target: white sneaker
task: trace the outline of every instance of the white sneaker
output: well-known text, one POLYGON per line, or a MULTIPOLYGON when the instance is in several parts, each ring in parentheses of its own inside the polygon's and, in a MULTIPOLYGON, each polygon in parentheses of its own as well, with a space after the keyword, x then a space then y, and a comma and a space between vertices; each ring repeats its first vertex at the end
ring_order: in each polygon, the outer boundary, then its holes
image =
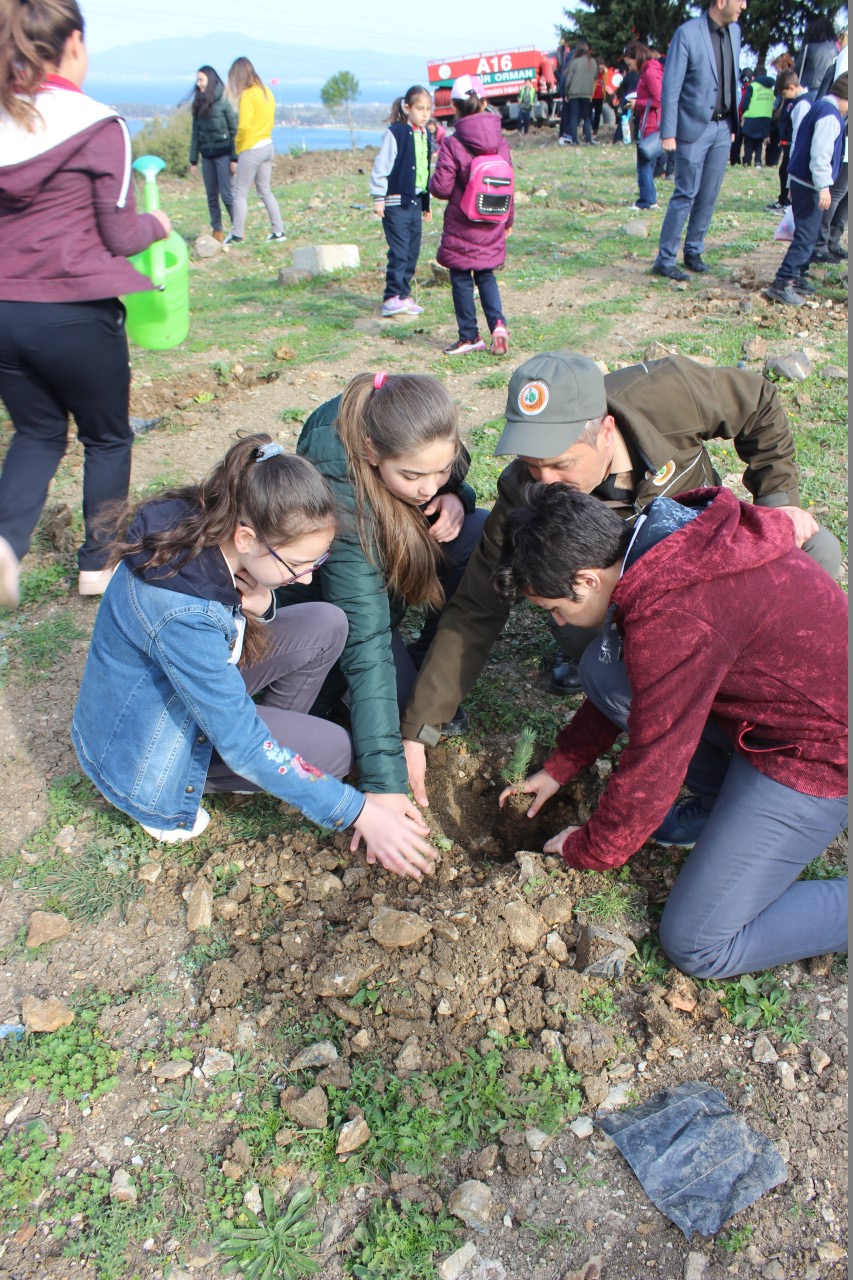
POLYGON ((399 296, 394 296, 385 300, 382 306, 381 313, 382 317, 391 317, 401 315, 410 314, 409 308, 406 301, 399 298, 399 296))
POLYGON ((114 573, 114 569, 104 569, 92 571, 80 571, 78 577, 78 594, 82 596, 98 596, 104 593, 114 573))
POLYGON ((193 826, 190 831, 185 828, 163 829, 151 827, 141 823, 143 830, 158 842, 169 844, 188 841, 195 838, 204 831, 210 820, 210 814, 200 806, 193 826))
POLYGON ((19 585, 20 563, 11 546, 5 538, 0 537, 0 607, 10 609, 17 607, 19 600, 19 585))
POLYGON ((413 298, 410 296, 402 300, 404 304, 407 313, 413 315, 419 315, 423 313, 424 308, 414 302, 413 298))

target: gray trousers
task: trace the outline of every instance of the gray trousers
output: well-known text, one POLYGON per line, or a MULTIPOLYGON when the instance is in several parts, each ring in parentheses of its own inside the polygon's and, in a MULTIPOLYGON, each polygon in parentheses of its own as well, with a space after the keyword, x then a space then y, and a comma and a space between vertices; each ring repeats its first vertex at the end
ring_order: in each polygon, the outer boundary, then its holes
MULTIPOLYGON (((336 606, 318 602, 280 608, 274 621, 267 626, 268 648, 261 661, 241 670, 247 691, 252 696, 260 694, 256 710, 277 742, 297 752, 308 762, 339 778, 346 776, 352 766, 353 756, 349 734, 341 726, 308 714, 328 673, 343 649, 348 631, 346 615, 336 606)), ((205 786, 205 792, 257 792, 261 788, 233 773, 214 751, 205 786)))
POLYGON ((848 218, 848 165, 845 161, 841 166, 839 177, 830 189, 830 207, 823 214, 815 252, 827 253, 840 246, 843 233, 847 226, 848 218))
MULTIPOLYGON (((841 566, 842 555, 839 542, 829 530, 820 527, 815 535, 805 542, 802 549, 814 562, 822 567, 833 579, 837 579, 841 566)), ((579 661, 591 641, 601 634, 599 630, 568 625, 559 627, 549 621, 550 628, 564 657, 575 662, 579 661)))
POLYGON ((234 236, 244 238, 249 191, 253 182, 269 216, 273 233, 280 234, 283 230, 283 224, 278 204, 271 190, 272 165, 274 154, 274 148, 272 142, 239 154, 232 190, 233 200, 232 229, 234 236))
MULTIPOLYGON (((665 906, 659 929, 661 947, 681 971, 701 978, 725 978, 847 948, 847 879, 799 882, 797 877, 847 825, 847 800, 817 798, 796 791, 760 773, 732 747, 717 725, 710 719, 687 773, 687 785, 699 792, 710 809, 706 825, 681 870, 665 906)), ((623 662, 600 662, 597 642, 587 649, 579 666, 585 694, 614 723, 626 730, 632 694, 623 662)))
POLYGON ((202 156, 201 160, 203 177, 207 199, 212 230, 217 231, 222 229, 221 201, 233 222, 232 180, 230 169, 231 159, 229 154, 213 157, 202 156))
POLYGON ((705 239, 728 164, 731 145, 731 130, 727 121, 709 122, 698 141, 690 143, 679 142, 676 152, 674 190, 669 202, 660 233, 658 261, 665 265, 674 265, 685 221, 687 225, 684 246, 685 254, 700 254, 704 251, 705 239))

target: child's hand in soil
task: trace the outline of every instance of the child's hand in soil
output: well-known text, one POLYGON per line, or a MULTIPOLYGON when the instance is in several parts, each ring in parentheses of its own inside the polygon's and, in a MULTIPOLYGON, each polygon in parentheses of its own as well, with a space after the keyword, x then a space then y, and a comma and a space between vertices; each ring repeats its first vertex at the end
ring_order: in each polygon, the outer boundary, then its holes
POLYGON ((570 835, 581 829, 580 826, 569 826, 547 841, 543 849, 543 853, 561 855, 563 851, 563 847, 565 842, 570 835))
POLYGON ((511 794, 528 793, 536 795, 534 801, 526 813, 529 818, 534 818, 544 804, 560 790, 560 784, 555 780, 543 769, 525 779, 519 786, 510 786, 504 789, 499 798, 499 806, 503 807, 506 800, 511 794))
POLYGON ((378 861, 388 870, 396 874, 419 879, 422 873, 433 874, 437 852, 428 842, 429 829, 422 821, 417 810, 405 796, 367 794, 363 809, 354 824, 355 833, 349 848, 356 852, 363 838, 366 846, 366 861, 371 865, 378 861))

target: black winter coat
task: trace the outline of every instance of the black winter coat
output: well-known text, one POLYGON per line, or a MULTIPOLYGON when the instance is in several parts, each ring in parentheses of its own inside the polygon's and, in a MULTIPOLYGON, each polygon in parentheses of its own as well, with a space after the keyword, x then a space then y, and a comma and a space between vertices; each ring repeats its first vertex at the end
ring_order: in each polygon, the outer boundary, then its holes
POLYGON ((234 143, 237 128, 237 113, 224 94, 223 87, 219 86, 208 115, 193 115, 192 133, 189 158, 191 165, 196 165, 200 154, 208 159, 228 154, 235 162, 237 158, 234 143))

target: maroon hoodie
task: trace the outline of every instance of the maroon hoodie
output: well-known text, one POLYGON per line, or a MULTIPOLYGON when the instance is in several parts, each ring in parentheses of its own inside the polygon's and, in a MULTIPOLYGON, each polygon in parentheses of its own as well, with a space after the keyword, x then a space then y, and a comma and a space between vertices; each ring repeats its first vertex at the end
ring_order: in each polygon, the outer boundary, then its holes
POLYGON ((511 164, 510 150, 503 136, 499 117, 489 112, 459 118, 455 125, 455 133, 444 140, 439 151, 435 170, 429 184, 430 193, 438 199, 448 200, 437 260, 443 266, 454 269, 479 270, 494 268, 503 264, 506 257, 506 231, 512 224, 514 208, 506 223, 473 222, 461 212, 460 205, 474 155, 497 154, 511 164))
POLYGON ((125 124, 112 110, 87 97, 69 82, 53 76, 34 99, 39 115, 36 128, 31 132, 0 112, 0 301, 67 302, 98 300, 154 287, 125 260, 167 234, 153 214, 136 212, 132 178, 130 141, 125 124))
MULTIPOLYGON (((694 520, 651 547, 627 568, 611 596, 632 692, 627 743, 593 817, 565 840, 562 854, 571 867, 605 869, 622 865, 659 825, 676 796, 709 714, 756 770, 794 791, 823 798, 843 797, 847 791, 847 599, 840 587, 793 543, 793 525, 784 513, 740 502, 728 489, 708 489, 678 496, 677 502, 689 506, 713 500, 694 520)), ((620 730, 587 700, 560 735, 544 769, 562 785, 611 746, 620 730)))

